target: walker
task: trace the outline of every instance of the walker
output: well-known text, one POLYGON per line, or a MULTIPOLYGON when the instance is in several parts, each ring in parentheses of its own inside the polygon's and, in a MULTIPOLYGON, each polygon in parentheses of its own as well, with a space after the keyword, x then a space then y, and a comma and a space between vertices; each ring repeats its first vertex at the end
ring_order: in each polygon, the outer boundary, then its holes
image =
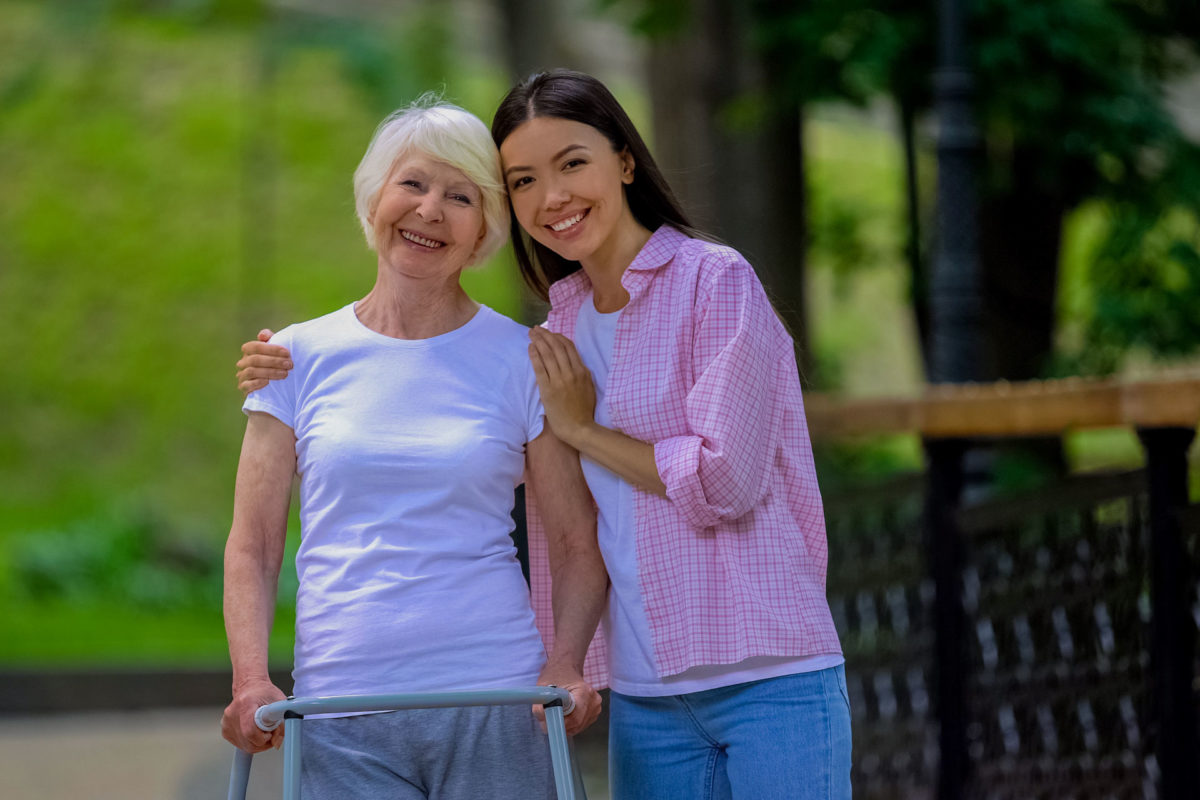
MULTIPOLYGON (((556 790, 559 800, 586 800, 582 777, 573 754, 573 744, 566 734, 564 717, 573 707, 573 700, 567 690, 551 686, 540 686, 531 688, 396 694, 355 695, 287 699, 260 707, 255 714, 255 722, 262 731, 272 731, 282 722, 286 728, 283 749, 283 800, 300 800, 301 737, 299 728, 305 714, 328 713, 376 712, 412 709, 502 705, 542 705, 545 711, 556 790)), ((228 796, 229 800, 245 800, 253 755, 235 748, 228 796)))

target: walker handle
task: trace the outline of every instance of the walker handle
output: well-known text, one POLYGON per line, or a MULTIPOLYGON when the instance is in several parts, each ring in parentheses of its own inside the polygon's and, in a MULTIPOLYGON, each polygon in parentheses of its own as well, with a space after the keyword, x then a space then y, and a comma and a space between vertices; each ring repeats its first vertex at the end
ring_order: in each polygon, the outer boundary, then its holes
MULTIPOLYGON (((564 716, 569 716, 576 708, 574 697, 569 691, 566 690, 566 696, 562 703, 564 716)), ((548 684, 548 687, 558 689, 557 685, 552 684, 548 684)))
POLYGON ((264 705, 257 709, 254 716, 254 720, 257 727, 264 732, 270 732, 278 728, 283 719, 282 713, 272 713, 273 709, 268 705, 264 705))

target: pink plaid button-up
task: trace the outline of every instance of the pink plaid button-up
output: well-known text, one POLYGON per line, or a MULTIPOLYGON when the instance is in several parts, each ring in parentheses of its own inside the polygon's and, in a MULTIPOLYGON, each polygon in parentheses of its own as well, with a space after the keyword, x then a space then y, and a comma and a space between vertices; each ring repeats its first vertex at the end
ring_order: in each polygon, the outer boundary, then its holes
MULTIPOLYGON (((733 249, 691 238, 665 225, 657 230, 621 278, 630 298, 617 326, 607 395, 614 427, 635 439, 653 443, 655 460, 669 499, 635 489, 634 509, 639 577, 660 676, 674 675, 696 665, 734 664, 752 656, 800 656, 841 652, 825 594, 827 547, 823 512, 805 419, 793 345, 749 263, 733 249)), ((528 511, 534 607, 543 636, 552 645, 549 575, 544 539, 532 498, 528 511)), ((582 270, 552 285, 548 328, 570 337, 590 284, 582 270)), ((587 677, 595 685, 607 685, 606 654, 600 635, 588 653, 587 677)))

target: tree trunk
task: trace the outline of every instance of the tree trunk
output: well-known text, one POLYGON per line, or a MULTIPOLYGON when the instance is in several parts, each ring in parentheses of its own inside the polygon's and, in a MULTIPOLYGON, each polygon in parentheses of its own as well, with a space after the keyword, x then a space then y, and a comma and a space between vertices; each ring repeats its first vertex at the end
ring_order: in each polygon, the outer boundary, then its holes
POLYGON ((1067 204, 1061 195, 1044 189, 1040 184, 1038 159, 1018 148, 1013 158, 1009 185, 1003 193, 991 192, 981 202, 981 254, 987 363, 984 375, 991 379, 1026 380, 1047 377, 1053 353, 1058 272, 1062 227, 1067 204))
POLYGON ((924 374, 929 376, 930 354, 930 332, 929 281, 928 265, 923 257, 919 176, 917 160, 914 104, 911 98, 897 97, 900 128, 904 155, 906 234, 904 251, 910 272, 910 299, 913 309, 924 374))
MULTIPOLYGON (((552 68, 562 63, 563 49, 555 43, 563 41, 557 34, 557 4, 543 3, 538 0, 499 0, 497 7, 502 18, 506 63, 511 81, 515 84, 535 72, 552 68)), ((513 269, 513 278, 519 286, 520 321, 528 325, 540 324, 546 317, 548 305, 532 292, 513 269)))
POLYGON ((557 43, 563 39, 557 32, 557 3, 544 3, 539 0, 498 0, 497 5, 502 20, 506 62, 512 82, 521 80, 536 71, 549 69, 561 65, 563 50, 557 43))
MULTIPOLYGON (((986 380, 1029 381, 1048 377, 1053 355, 1056 317, 1056 301, 1062 225, 1066 209, 1066 199, 1041 185, 1039 162, 1036 155, 1018 148, 1012 159, 1005 191, 988 193, 981 201, 980 228, 985 363, 983 375, 986 380)), ((993 457, 1020 460, 1029 476, 1066 474, 1067 464, 1060 436, 1005 441, 993 457)))
POLYGON ((813 361, 808 341, 805 300, 805 261, 807 245, 806 203, 801 105, 773 83, 784 72, 773 61, 788 54, 759 54, 750 46, 750 20, 744 5, 726 0, 699 0, 685 30, 672 37, 651 42, 649 64, 656 158, 694 223, 742 252, 755 268, 796 341, 802 376, 811 377, 813 361), (748 97, 766 98, 764 102, 740 115, 732 113, 734 102, 748 97))

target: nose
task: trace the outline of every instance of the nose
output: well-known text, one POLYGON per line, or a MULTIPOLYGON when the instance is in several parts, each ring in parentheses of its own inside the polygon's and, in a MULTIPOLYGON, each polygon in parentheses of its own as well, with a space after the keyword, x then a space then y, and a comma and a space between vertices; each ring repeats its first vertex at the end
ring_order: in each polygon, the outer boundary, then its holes
POLYGON ((559 181, 550 180, 545 188, 545 193, 543 199, 543 204, 547 210, 555 210, 567 204, 571 197, 570 193, 564 184, 559 181))
POLYGON ((436 222, 441 221, 443 212, 441 198, 434 193, 430 192, 425 195, 422 199, 416 210, 417 215, 425 222, 436 222))

